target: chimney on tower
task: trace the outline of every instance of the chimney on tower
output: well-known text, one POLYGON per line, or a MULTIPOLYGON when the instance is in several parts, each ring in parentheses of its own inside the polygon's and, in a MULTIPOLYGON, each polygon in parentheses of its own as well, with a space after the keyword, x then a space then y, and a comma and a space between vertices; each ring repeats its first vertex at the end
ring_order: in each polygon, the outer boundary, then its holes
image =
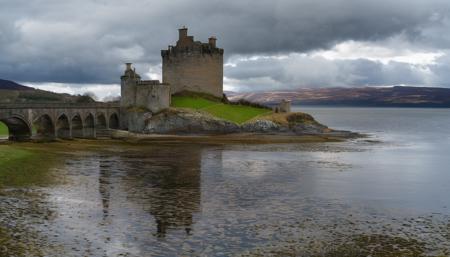
POLYGON ((126 71, 130 71, 131 69, 131 67, 132 63, 126 63, 126 71))
POLYGON ((217 41, 216 37, 213 36, 209 38, 209 44, 211 47, 212 48, 216 48, 216 41, 217 41))
POLYGON ((179 40, 181 40, 187 37, 187 30, 188 30, 184 25, 183 27, 179 29, 179 40))

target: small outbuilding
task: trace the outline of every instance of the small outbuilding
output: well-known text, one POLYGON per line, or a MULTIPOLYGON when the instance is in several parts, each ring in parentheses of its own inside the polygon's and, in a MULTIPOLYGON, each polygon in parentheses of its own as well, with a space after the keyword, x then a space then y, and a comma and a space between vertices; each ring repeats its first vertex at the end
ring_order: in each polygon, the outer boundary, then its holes
POLYGON ((283 99, 278 105, 273 107, 273 112, 276 113, 290 113, 291 111, 291 101, 289 100, 283 99))

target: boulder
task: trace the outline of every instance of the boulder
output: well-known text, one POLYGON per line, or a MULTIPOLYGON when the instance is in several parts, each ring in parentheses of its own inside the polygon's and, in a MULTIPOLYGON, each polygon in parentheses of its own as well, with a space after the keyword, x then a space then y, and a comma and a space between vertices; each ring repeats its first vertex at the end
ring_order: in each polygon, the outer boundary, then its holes
POLYGON ((137 133, 142 133, 142 132, 145 128, 145 121, 151 118, 152 117, 152 113, 150 112, 136 111, 130 111, 126 113, 126 117, 128 120, 128 129, 130 132, 137 133))

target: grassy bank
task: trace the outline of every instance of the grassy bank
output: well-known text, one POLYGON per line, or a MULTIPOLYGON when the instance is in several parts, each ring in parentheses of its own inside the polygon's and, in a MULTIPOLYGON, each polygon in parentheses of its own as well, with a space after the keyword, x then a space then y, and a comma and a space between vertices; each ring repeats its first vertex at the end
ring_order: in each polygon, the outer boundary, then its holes
POLYGON ((172 107, 183 108, 201 109, 213 106, 221 103, 219 102, 210 100, 203 98, 191 96, 173 96, 172 99, 172 107))
POLYGON ((172 96, 172 107, 181 108, 188 108, 205 111, 216 117, 231 121, 240 124, 252 119, 258 116, 267 114, 272 112, 271 110, 249 106, 241 105, 236 105, 221 103, 221 102, 194 96, 172 96))
POLYGON ((0 145, 0 188, 5 187, 23 187, 35 185, 41 185, 49 183, 51 180, 49 169, 55 164, 55 159, 53 155, 44 153, 35 149, 30 149, 24 148, 19 145, 0 145))
POLYGON ((8 129, 4 123, 0 122, 0 137, 4 136, 8 136, 8 129))

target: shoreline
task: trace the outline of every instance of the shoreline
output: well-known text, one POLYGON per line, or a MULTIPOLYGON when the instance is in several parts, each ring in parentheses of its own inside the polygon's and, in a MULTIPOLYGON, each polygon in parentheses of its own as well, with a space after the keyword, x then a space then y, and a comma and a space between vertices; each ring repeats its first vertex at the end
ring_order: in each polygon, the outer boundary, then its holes
POLYGON ((290 143, 308 143, 331 142, 342 142, 350 139, 366 137, 366 135, 344 131, 336 131, 331 133, 298 135, 286 133, 271 133, 236 133, 228 134, 198 135, 166 134, 140 134, 121 131, 112 134, 112 140, 122 140, 128 142, 139 143, 139 142, 182 143, 227 144, 267 144, 290 143))
POLYGON ((289 133, 241 133, 219 134, 141 134, 118 130, 113 132, 110 139, 72 139, 38 140, 34 139, 22 142, 9 141, 7 137, 0 139, 0 145, 8 145, 18 143, 41 143, 84 142, 121 142, 137 144, 150 142, 155 143, 186 143, 209 144, 278 144, 301 143, 314 143, 341 142, 352 139, 368 137, 366 135, 348 131, 334 131, 329 133, 315 134, 308 134, 300 135, 289 133))

